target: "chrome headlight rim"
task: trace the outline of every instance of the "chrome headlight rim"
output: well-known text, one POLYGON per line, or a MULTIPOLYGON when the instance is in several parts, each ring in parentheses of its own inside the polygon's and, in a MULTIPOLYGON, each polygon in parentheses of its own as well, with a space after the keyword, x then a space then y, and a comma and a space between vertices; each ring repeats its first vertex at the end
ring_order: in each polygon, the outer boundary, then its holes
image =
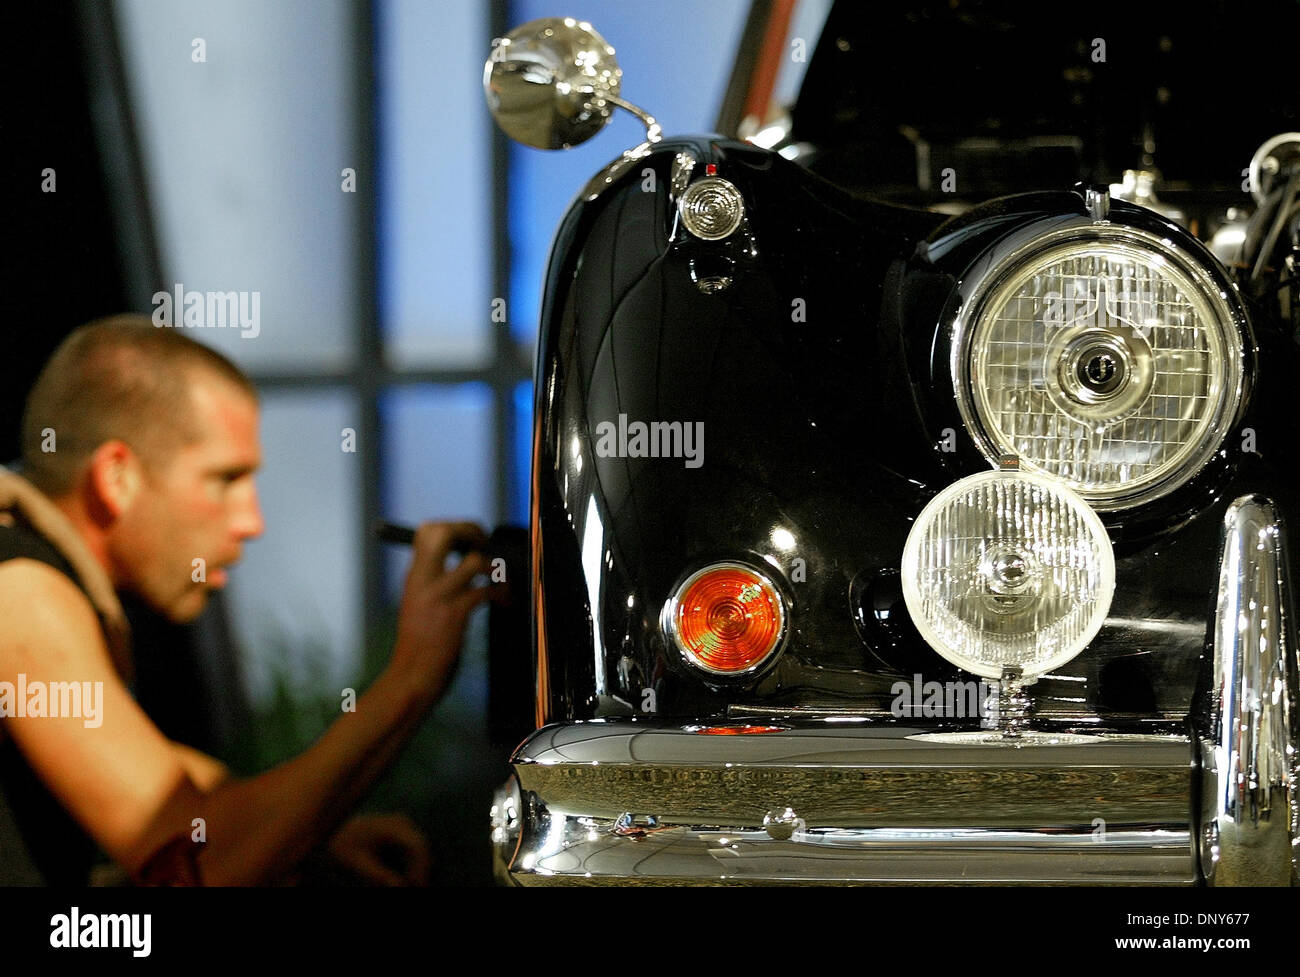
POLYGON ((1024 225, 984 250, 963 274, 957 288, 959 304, 950 328, 949 369, 958 412, 980 453, 994 467, 1004 454, 1018 454, 1022 469, 1060 479, 1098 511, 1107 514, 1139 507, 1166 497, 1192 481, 1209 466, 1240 419, 1250 378, 1251 327, 1236 287, 1212 255, 1184 230, 1139 207, 1116 203, 1108 221, 1099 222, 1078 213, 1028 218, 1024 225), (1212 328, 1222 331, 1224 371, 1219 400, 1195 447, 1165 466, 1168 471, 1130 487, 1101 492, 1044 467, 1011 444, 1000 443, 977 409, 971 369, 973 336, 991 302, 1009 281, 1051 252, 1099 244, 1133 249, 1158 258, 1194 287, 1196 296, 1216 314, 1212 328), (1137 223, 1119 223, 1115 218, 1133 218, 1137 223))

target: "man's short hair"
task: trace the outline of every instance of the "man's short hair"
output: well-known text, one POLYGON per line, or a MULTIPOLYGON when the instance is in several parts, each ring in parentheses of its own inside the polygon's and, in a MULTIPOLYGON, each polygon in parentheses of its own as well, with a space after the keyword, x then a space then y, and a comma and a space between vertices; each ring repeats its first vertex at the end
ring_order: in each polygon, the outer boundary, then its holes
POLYGON ((256 400, 256 390, 248 379, 228 358, 174 329, 156 327, 146 315, 119 315, 82 325, 63 340, 41 372, 29 394, 22 419, 23 476, 48 495, 56 497, 73 490, 87 461, 98 447, 110 439, 127 442, 151 471, 161 467, 177 449, 200 439, 201 432, 191 409, 190 383, 201 371, 226 379, 256 400))

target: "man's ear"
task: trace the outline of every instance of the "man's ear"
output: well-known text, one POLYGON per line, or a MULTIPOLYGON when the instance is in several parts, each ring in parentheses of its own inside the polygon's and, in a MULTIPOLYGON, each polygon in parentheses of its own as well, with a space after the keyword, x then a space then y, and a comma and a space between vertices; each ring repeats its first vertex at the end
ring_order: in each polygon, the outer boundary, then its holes
POLYGON ((112 521, 119 519, 135 501, 143 485, 143 470, 140 458, 128 444, 120 440, 109 440, 100 445, 92 455, 88 465, 87 476, 91 509, 112 521))

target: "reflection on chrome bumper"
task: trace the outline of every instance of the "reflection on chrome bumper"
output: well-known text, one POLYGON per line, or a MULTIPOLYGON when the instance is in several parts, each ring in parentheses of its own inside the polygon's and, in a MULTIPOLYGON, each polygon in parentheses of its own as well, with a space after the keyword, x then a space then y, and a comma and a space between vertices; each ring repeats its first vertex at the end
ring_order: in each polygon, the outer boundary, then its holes
POLYGON ((1235 501, 1226 512, 1215 625, 1213 670, 1199 730, 1204 780, 1199 844, 1203 877, 1211 885, 1291 885, 1300 880, 1296 867, 1297 817, 1296 768, 1300 726, 1296 650, 1283 527, 1277 507, 1267 499, 1249 495, 1235 501))
POLYGON ((524 743, 514 758, 516 777, 497 795, 493 832, 500 873, 521 884, 638 880, 644 882, 1059 882, 1121 884, 1192 883, 1197 879, 1190 806, 1194 763, 1191 741, 1181 736, 1098 736, 1085 743, 1015 746, 917 739, 918 730, 894 725, 852 729, 811 728, 744 736, 706 736, 687 729, 595 722, 544 728, 524 743))

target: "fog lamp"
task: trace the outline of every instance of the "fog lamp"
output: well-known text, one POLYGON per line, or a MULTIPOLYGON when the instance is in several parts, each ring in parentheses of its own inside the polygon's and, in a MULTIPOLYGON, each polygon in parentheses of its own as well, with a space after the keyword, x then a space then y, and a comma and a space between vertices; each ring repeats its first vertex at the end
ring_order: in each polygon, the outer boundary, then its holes
POLYGON ((1092 641, 1108 613, 1116 581, 1112 547, 1100 519, 1085 500, 1059 480, 1028 472, 998 469, 965 478, 942 490, 920 513, 905 543, 902 564, 903 593, 908 610, 921 635, 939 654, 960 667, 981 676, 1001 678, 1007 669, 1019 670, 1028 681, 1072 659, 1092 641))

